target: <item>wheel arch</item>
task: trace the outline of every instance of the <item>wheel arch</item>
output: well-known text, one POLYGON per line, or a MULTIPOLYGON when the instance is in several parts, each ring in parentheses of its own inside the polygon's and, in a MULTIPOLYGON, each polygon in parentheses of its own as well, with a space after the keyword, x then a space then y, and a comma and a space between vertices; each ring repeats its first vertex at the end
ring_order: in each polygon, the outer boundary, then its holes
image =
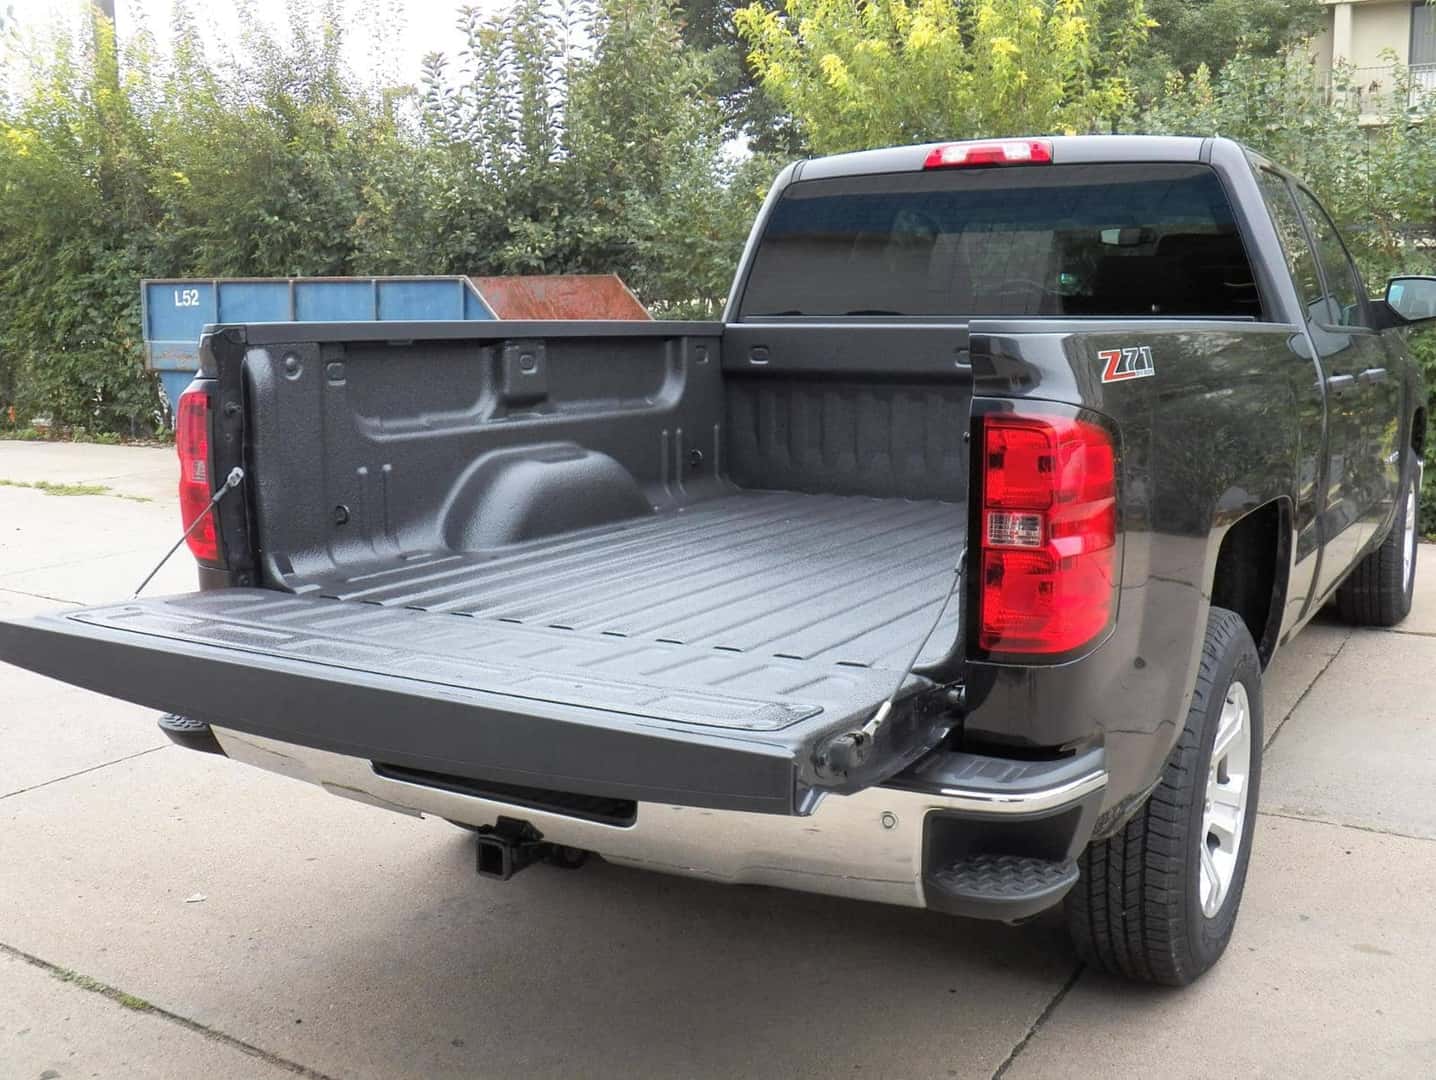
POLYGON ((1264 669, 1274 654, 1280 633, 1289 577, 1292 536, 1290 499, 1279 497, 1256 507, 1235 521, 1226 529, 1219 546, 1212 577, 1210 599, 1211 605, 1229 609, 1240 615, 1248 627, 1264 669))

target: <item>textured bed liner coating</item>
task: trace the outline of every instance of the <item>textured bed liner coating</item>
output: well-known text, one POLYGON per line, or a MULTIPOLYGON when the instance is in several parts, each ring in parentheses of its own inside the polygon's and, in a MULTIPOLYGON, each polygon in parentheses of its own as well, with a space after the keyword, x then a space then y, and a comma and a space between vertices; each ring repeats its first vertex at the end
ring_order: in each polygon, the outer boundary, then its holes
MULTIPOLYGON (((893 670, 904 668, 946 596, 964 540, 965 506, 953 503, 777 492, 742 492, 644 518, 482 552, 420 552, 316 580, 286 582, 297 592, 339 600, 457 614, 518 625, 696 647, 731 654, 893 670)), ((945 652, 957 632, 957 604, 952 603, 928 651, 945 652)))

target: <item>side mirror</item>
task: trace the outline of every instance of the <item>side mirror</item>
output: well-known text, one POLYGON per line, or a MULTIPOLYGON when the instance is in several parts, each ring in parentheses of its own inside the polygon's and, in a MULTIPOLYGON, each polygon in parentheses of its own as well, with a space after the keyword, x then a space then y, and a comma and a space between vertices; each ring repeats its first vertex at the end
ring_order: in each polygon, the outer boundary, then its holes
POLYGON ((1436 318, 1436 276, 1402 276, 1390 279, 1386 287, 1385 303, 1407 322, 1417 322, 1436 318))

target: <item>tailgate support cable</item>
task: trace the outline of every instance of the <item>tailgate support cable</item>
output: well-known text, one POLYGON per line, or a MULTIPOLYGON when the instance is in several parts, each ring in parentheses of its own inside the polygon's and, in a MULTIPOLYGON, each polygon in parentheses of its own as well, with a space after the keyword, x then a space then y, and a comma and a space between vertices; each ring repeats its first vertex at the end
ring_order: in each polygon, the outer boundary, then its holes
POLYGON ((244 470, 237 465, 230 471, 223 484, 214 493, 209 502, 186 528, 181 536, 147 575, 132 594, 131 599, 136 598, 193 532, 204 519, 227 493, 238 486, 244 479, 244 470))
POLYGON ((941 624, 948 607, 962 580, 966 554, 965 549, 956 565, 947 591, 942 598, 932 623, 917 645, 912 657, 902 671, 890 692, 867 721, 859 728, 838 734, 829 739, 818 753, 819 766, 832 774, 844 775, 861 765, 867 756, 877 735, 887 723, 894 709, 896 700, 916 667, 923 651, 941 624))

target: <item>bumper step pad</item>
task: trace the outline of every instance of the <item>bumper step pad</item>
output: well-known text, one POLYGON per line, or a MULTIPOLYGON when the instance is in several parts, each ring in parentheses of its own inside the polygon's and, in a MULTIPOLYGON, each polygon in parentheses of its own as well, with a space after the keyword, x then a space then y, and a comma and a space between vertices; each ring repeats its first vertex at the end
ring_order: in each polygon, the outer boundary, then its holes
POLYGON ((952 906, 969 910, 974 915, 989 909, 1000 909, 1002 919, 1013 921, 1028 917, 1055 905, 1078 880, 1078 870, 1074 860, 1055 861, 1025 856, 991 854, 971 856, 930 873, 927 878, 927 888, 939 890, 952 906))

